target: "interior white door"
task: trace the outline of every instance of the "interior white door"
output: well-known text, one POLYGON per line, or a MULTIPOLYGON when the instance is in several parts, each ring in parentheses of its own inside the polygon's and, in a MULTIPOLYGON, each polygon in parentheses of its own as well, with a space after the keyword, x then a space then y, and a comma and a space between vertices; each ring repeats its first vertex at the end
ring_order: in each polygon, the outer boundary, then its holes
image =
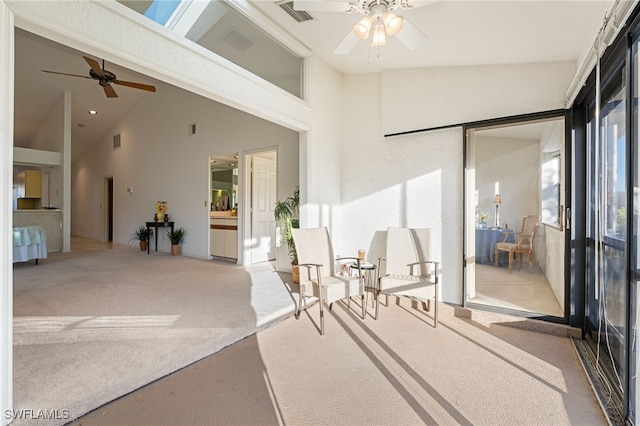
POLYGON ((252 161, 252 195, 251 246, 251 263, 261 262, 275 259, 276 247, 276 223, 274 217, 274 207, 276 200, 277 162, 273 154, 267 158, 262 156, 254 155, 252 161))

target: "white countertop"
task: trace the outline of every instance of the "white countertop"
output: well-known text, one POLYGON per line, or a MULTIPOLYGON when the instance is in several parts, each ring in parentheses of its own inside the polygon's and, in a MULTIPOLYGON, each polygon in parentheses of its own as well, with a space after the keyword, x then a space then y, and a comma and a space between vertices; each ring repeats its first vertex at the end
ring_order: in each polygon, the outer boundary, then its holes
POLYGON ((15 213, 44 213, 59 212, 63 211, 60 209, 17 209, 12 211, 15 213))

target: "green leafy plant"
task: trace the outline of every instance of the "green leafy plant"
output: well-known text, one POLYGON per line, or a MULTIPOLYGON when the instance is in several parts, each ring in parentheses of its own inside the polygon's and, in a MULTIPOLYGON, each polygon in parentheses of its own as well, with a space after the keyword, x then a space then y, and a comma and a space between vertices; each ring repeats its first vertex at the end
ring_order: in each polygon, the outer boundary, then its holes
POLYGON ((144 226, 139 226, 130 236, 130 238, 129 242, 132 243, 136 241, 144 242, 148 242, 153 236, 153 230, 144 226))
POLYGON ((187 233, 186 229, 180 227, 172 231, 167 231, 166 235, 169 239, 171 243, 171 245, 178 245, 184 242, 187 233))
POLYGON ((299 206, 300 202, 299 195, 299 187, 296 186, 292 195, 283 200, 276 201, 274 211, 274 216, 279 225, 281 238, 287 244, 289 257, 294 265, 298 264, 297 254, 296 251, 291 230, 295 228, 299 228, 299 206))

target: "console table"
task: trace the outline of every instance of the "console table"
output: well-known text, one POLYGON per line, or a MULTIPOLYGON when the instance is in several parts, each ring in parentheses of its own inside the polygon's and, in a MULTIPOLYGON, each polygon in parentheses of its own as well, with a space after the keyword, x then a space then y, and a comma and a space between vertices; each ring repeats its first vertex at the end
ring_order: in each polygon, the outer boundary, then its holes
MULTIPOLYGON (((158 228, 170 227, 171 232, 175 231, 174 230, 174 221, 165 222, 161 221, 156 222, 152 221, 150 222, 145 222, 147 230, 148 232, 150 228, 154 228, 155 250, 157 253, 158 249, 158 228)), ((150 244, 148 244, 147 247, 148 255, 150 252, 150 244)))

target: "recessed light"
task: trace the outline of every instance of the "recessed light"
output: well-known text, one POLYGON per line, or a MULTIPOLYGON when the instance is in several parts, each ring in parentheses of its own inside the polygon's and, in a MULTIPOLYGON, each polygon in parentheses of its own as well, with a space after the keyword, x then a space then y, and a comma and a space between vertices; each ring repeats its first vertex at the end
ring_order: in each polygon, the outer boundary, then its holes
POLYGON ((89 114, 93 115, 97 115, 98 113, 97 111, 93 110, 89 110, 89 112, 88 110, 89 114))

